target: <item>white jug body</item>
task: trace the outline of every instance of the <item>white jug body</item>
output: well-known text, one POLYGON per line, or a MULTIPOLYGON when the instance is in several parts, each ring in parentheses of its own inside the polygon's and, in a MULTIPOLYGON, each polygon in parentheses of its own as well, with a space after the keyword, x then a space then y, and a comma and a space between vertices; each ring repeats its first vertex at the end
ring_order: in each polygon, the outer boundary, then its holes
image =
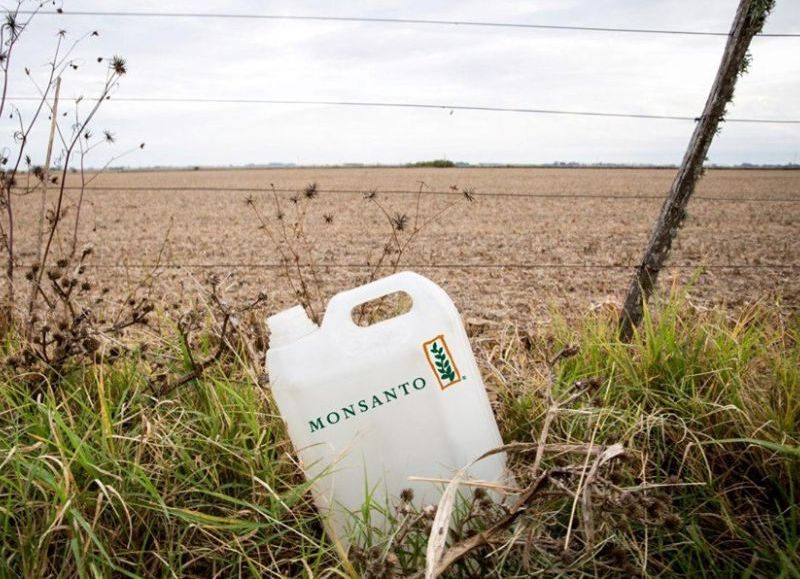
MULTIPOLYGON (((326 517, 329 534, 345 544, 356 514, 369 496, 374 503, 385 506, 404 489, 412 488, 417 506, 438 502, 442 486, 429 482, 408 480, 410 476, 447 480, 483 454, 503 443, 459 313, 446 293, 430 280, 410 272, 402 272, 332 297, 319 330, 307 320, 299 321, 296 308, 276 315, 268 321, 272 335, 293 336, 270 345, 267 362, 272 391, 306 476, 313 481, 312 490, 317 506, 326 517), (408 293, 413 303, 408 312, 365 328, 354 324, 351 311, 358 305, 398 291, 408 293)), ((471 478, 502 483, 505 479, 505 456, 497 453, 474 464, 469 470, 471 478)), ((370 524, 384 526, 385 518, 373 512, 370 524)))

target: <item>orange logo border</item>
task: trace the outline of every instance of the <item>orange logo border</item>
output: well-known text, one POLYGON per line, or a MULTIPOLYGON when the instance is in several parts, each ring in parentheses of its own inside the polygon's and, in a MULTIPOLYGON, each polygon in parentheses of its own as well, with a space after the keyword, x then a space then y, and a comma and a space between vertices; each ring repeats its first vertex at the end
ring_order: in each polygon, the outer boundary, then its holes
POLYGON ((425 356, 431 369, 439 384, 441 390, 444 390, 462 381, 462 377, 443 334, 441 334, 425 342, 422 345, 425 356), (452 381, 447 384, 443 383, 431 359, 429 349, 429 345, 437 341, 441 341, 444 347, 457 379, 452 381))

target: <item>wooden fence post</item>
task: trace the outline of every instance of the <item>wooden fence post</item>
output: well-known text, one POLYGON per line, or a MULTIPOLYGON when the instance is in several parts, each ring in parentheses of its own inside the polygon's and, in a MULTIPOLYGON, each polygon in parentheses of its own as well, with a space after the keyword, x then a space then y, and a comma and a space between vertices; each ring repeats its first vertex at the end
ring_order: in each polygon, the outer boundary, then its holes
POLYGON ((774 5, 774 0, 740 0, 718 71, 701 116, 699 117, 681 165, 673 181, 669 195, 663 205, 640 264, 628 290, 620 320, 619 332, 621 340, 628 341, 642 318, 646 300, 652 293, 659 273, 669 254, 672 242, 686 217, 686 206, 703 171, 703 165, 709 148, 724 115, 727 104, 731 101, 738 76, 745 71, 749 62, 748 48, 753 37, 760 31, 767 16, 774 5))

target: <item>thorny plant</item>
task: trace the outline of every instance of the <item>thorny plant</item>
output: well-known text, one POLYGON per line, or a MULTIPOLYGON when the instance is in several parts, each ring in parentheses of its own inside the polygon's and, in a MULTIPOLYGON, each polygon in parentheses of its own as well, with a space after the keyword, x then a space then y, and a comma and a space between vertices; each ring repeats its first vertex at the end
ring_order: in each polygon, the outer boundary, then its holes
POLYGON ((261 367, 261 361, 266 349, 266 340, 261 326, 252 313, 266 302, 267 294, 262 292, 253 301, 243 304, 231 304, 225 296, 226 283, 230 281, 213 273, 208 278, 200 294, 203 303, 195 303, 181 309, 181 304, 175 303, 171 307, 178 312, 174 324, 179 340, 178 344, 180 349, 176 356, 170 351, 156 350, 145 356, 151 369, 149 383, 152 391, 159 399, 171 395, 175 390, 200 378, 208 368, 227 358, 245 362, 240 365, 249 370, 254 384, 264 384, 264 376, 254 370, 261 367), (203 353, 203 359, 197 359, 203 353))
MULTIPOLYGON (((279 257, 282 275, 293 295, 306 310, 313 321, 319 324, 325 305, 323 282, 321 275, 324 264, 320 262, 315 251, 315 242, 318 232, 309 220, 311 206, 318 199, 320 192, 318 184, 314 181, 297 193, 290 196, 287 211, 286 200, 280 197, 275 185, 271 183, 271 198, 269 203, 273 212, 271 216, 264 210, 259 208, 256 198, 250 195, 244 200, 258 218, 260 229, 264 231, 279 257)), ((454 185, 450 187, 451 193, 457 198, 438 209, 426 206, 430 198, 425 196, 426 184, 421 180, 413 202, 413 209, 406 211, 391 211, 381 198, 377 189, 364 194, 364 200, 371 206, 377 209, 384 220, 387 231, 386 240, 378 245, 378 258, 374 258, 371 251, 366 259, 367 273, 361 283, 365 284, 375 280, 379 275, 395 273, 402 265, 402 261, 422 233, 432 225, 436 223, 462 199, 473 203, 477 194, 472 187, 460 188, 454 185)), ((358 307, 355 313, 357 322, 383 315, 390 302, 376 300, 358 307)), ((334 221, 334 213, 323 212, 322 225, 331 225, 334 221)))
POLYGON ((59 31, 42 80, 24 66, 24 75, 39 95, 31 113, 7 101, 9 82, 19 42, 44 3, 31 3, 19 0, 14 8, 8 10, 0 29, 0 70, 3 76, 0 115, 7 114, 13 125, 11 142, 0 151, 0 241, 4 256, 3 294, 0 298, 0 337, 13 336, 21 342, 19 350, 8 363, 50 380, 60 374, 66 363, 77 357, 94 360, 102 344, 114 344, 128 327, 145 323, 154 306, 147 298, 132 298, 110 319, 97 311, 107 305, 106 292, 97 292, 94 284, 86 276, 86 258, 93 254, 90 246, 79 248, 79 227, 86 186, 114 161, 131 151, 116 155, 90 177, 85 174, 86 157, 100 145, 115 143, 114 135, 106 129, 101 140, 94 140, 90 127, 103 103, 110 98, 128 69, 123 57, 97 57, 95 63, 106 68, 105 80, 98 94, 91 98, 77 97, 72 113, 59 111, 59 96, 62 80, 83 66, 83 60, 74 56, 78 45, 100 34, 95 30, 68 42, 68 31, 59 31), (31 136, 36 127, 49 121, 50 137, 46 150, 41 150, 43 164, 35 164, 31 136), (34 227, 18 230, 18 204, 32 206, 28 198, 37 197, 39 202, 34 227), (67 176, 71 171, 80 175, 75 199, 68 197, 67 176), (59 120, 65 117, 71 118, 65 127, 59 120), (32 256, 27 264, 21 261, 22 256, 32 256))
MULTIPOLYGON (((405 212, 390 212, 381 199, 377 190, 370 191, 364 195, 364 199, 377 208, 384 217, 389 230, 388 239, 382 246, 380 255, 369 273, 365 283, 373 281, 387 264, 391 272, 396 272, 401 264, 402 259, 419 235, 431 225, 435 223, 458 203, 458 199, 453 200, 437 211, 429 212, 422 204, 424 189, 428 186, 424 181, 420 181, 414 204, 413 219, 405 212), (425 213, 429 213, 426 218, 425 213)), ((462 188, 454 185, 450 187, 452 193, 461 195, 464 200, 472 203, 475 199, 475 191, 472 187, 462 188)))
MULTIPOLYGON (((314 182, 309 184, 299 193, 292 195, 289 199, 289 215, 281 200, 273 183, 270 184, 274 206, 274 223, 270 221, 258 207, 254 197, 248 196, 245 202, 253 211, 260 223, 260 229, 264 232, 279 255, 283 277, 296 297, 305 308, 315 323, 320 323, 324 300, 322 286, 314 253, 314 243, 308 220, 310 204, 319 196, 318 184, 314 182)), ((333 223, 333 214, 325 213, 324 220, 327 225, 333 223)))
POLYGON ((638 548, 648 529, 671 534, 679 530, 682 521, 673 508, 670 490, 683 484, 675 477, 656 483, 647 481, 648 461, 619 443, 601 444, 596 441, 602 414, 593 410, 592 400, 602 385, 599 379, 578 380, 556 395, 556 363, 578 353, 578 347, 570 346, 560 351, 549 361, 550 375, 545 392, 547 408, 535 443, 514 442, 483 456, 501 451, 509 453, 520 489, 454 478, 449 483, 438 505, 414 506, 412 490, 406 489, 390 518, 390 531, 382 534, 371 528, 361 529, 361 543, 351 550, 351 560, 364 577, 437 577, 443 574, 460 577, 497 576, 528 576, 533 572, 559 575, 584 572, 637 576, 647 555, 638 548), (586 416, 592 439, 582 444, 551 442, 555 424, 564 414, 586 416), (474 490, 455 492, 458 487, 470 487, 474 490))

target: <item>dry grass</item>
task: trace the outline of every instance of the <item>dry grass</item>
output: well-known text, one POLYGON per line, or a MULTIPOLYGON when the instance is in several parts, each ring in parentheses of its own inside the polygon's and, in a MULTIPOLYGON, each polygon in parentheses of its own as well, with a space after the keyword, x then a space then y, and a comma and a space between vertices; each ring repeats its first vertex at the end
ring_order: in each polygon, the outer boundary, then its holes
MULTIPOLYGON (((447 538, 439 565, 450 564, 447 577, 600 576, 796 576, 800 568, 798 522, 800 319, 774 308, 751 308, 735 319, 723 311, 697 312, 676 294, 670 304, 657 310, 631 344, 621 344, 614 335, 614 319, 603 312, 534 333, 509 325, 499 332, 475 330, 472 340, 504 437, 513 449, 511 464, 525 493, 503 506, 475 494, 456 510, 457 523, 447 538), (575 342, 582 346, 570 357, 553 366, 556 354, 575 342)), ((118 358, 76 367, 33 398, 24 380, 2 365, 0 373, 0 576, 345 576, 352 568, 326 541, 271 398, 254 384, 252 363, 234 351, 212 362, 200 377, 162 397, 153 393, 147 379, 152 363, 143 346, 118 358)), ((397 529, 388 534, 373 533, 365 551, 352 551, 350 561, 369 577, 402 577, 425 568, 425 540, 432 524, 429 507, 418 515, 399 504, 397 529)), ((150 346, 178 367, 191 367, 191 355, 168 319, 157 317, 161 339, 150 346)), ((194 347, 209 356, 216 347, 212 339, 194 347)), ((18 347, 9 340, 2 345, 4 353, 18 347)))

